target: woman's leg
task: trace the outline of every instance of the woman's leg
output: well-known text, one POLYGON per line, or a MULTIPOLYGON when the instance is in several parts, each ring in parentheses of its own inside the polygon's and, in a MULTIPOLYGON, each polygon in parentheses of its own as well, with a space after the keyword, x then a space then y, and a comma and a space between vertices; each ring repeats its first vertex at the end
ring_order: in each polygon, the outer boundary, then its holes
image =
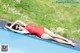
POLYGON ((70 41, 68 39, 56 34, 55 34, 49 30, 45 28, 44 29, 45 33, 46 33, 53 37, 61 39, 68 41, 70 41))
POLYGON ((51 31, 45 28, 44 28, 45 33, 49 34, 52 37, 58 38, 56 39, 58 41, 58 40, 61 40, 60 42, 63 42, 63 41, 73 45, 74 44, 71 40, 68 40, 68 39, 61 36, 53 33, 51 31), (62 41, 62 40, 64 40, 62 41))
POLYGON ((75 43, 69 42, 67 42, 61 39, 55 38, 54 39, 54 40, 60 43, 67 44, 74 46, 75 46, 75 43))
POLYGON ((45 33, 43 34, 42 34, 41 38, 43 39, 47 39, 56 41, 60 43, 66 44, 70 44, 70 43, 63 40, 62 39, 54 38, 51 36, 45 33))

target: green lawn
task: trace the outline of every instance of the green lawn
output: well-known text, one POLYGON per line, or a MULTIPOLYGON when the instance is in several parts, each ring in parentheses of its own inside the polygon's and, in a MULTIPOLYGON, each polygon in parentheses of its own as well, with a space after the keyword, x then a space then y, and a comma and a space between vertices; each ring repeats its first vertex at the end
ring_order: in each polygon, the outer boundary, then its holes
MULTIPOLYGON (((72 38, 78 40, 80 40, 80 22, 79 24, 80 20, 80 4, 71 3, 67 4, 63 3, 65 4, 61 4, 57 3, 57 1, 59 2, 64 0, 58 0, 60 1, 56 0, 0 0, 0 19, 6 19, 4 20, 12 21, 12 22, 18 19, 24 21, 26 23, 28 19, 28 23, 32 23, 38 25, 43 26, 49 29, 53 32, 61 35, 68 38, 72 38)), ((73 0, 75 1, 77 1, 75 0, 73 0)), ((78 1, 80 0, 77 0, 78 1)))

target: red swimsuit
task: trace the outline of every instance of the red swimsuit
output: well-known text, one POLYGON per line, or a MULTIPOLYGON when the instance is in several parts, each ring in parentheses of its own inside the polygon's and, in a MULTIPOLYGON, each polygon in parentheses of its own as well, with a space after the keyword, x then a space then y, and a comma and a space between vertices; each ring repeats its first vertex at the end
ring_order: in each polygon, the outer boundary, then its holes
POLYGON ((30 24, 29 24, 25 26, 25 29, 29 31, 30 33, 34 33, 35 34, 39 37, 41 37, 44 32, 44 28, 42 27, 37 26, 30 24))

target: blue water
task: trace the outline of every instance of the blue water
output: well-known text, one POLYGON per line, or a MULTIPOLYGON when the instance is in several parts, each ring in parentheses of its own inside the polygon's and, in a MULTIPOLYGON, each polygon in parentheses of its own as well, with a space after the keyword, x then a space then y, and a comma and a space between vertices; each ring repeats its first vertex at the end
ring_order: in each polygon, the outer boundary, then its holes
MULTIPOLYGON (((36 38, 32 38, 27 35, 25 36, 21 34, 10 32, 12 31, 8 31, 6 30, 0 29, 0 47, 3 43, 3 45, 8 45, 9 47, 7 48, 10 50, 6 53, 80 53, 80 51, 76 50, 66 47, 56 44, 52 44, 45 41, 34 39, 36 38)), ((0 52, 1 53, 1 50, 0 52)))

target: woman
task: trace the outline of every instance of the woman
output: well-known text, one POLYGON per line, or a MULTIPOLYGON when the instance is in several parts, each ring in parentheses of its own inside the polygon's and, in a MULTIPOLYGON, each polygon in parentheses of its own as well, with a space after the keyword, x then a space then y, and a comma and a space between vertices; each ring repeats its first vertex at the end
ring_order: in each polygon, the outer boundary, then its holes
POLYGON ((37 34, 35 35, 43 39, 48 39, 56 41, 60 43, 66 44, 70 45, 75 46, 75 42, 74 44, 72 41, 65 38, 59 35, 53 33, 49 30, 45 28, 31 24, 26 24, 19 20, 18 20, 12 24, 10 23, 6 25, 5 24, 6 28, 10 29, 8 30, 12 30, 12 31, 24 34, 30 33, 35 34, 37 34))

